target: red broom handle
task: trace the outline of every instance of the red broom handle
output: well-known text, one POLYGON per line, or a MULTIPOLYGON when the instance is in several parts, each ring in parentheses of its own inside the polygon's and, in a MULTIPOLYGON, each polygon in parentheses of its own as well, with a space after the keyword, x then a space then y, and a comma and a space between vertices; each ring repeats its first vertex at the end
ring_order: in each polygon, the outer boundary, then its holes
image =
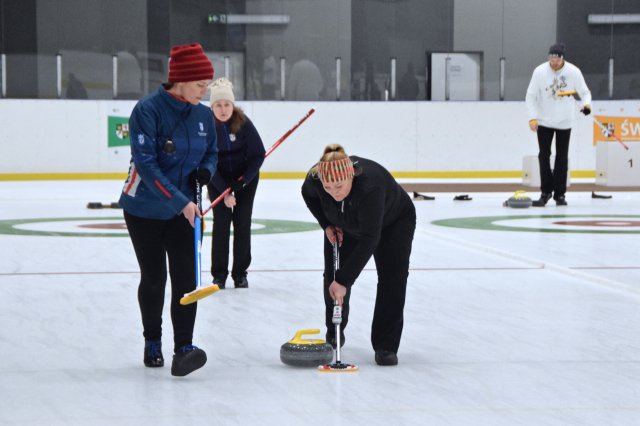
POLYGON ((625 150, 629 150, 629 147, 623 142, 621 138, 616 135, 613 131, 611 131, 606 127, 597 119, 593 116, 592 117, 593 121, 597 124, 597 126, 601 128, 605 134, 605 137, 612 137, 616 139, 625 149, 625 150))
MULTIPOLYGON (((266 152, 264 157, 266 158, 280 145, 301 125, 316 111, 312 107, 303 118, 294 126, 290 129, 275 142, 266 152)), ((206 210, 202 212, 202 216, 204 216, 227 195, 231 192, 231 188, 229 187, 216 198, 206 210)), ((244 177, 242 176, 238 178, 238 181, 242 181, 244 177)))

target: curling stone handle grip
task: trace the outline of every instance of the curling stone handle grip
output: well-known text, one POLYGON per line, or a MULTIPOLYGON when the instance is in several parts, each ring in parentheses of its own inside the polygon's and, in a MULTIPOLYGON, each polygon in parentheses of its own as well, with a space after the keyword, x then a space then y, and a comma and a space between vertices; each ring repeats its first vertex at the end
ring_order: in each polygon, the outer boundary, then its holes
POLYGON ((302 330, 298 330, 295 334, 292 340, 293 341, 299 341, 303 340, 302 336, 305 335, 315 334, 319 334, 321 330, 317 329, 304 329, 302 330))

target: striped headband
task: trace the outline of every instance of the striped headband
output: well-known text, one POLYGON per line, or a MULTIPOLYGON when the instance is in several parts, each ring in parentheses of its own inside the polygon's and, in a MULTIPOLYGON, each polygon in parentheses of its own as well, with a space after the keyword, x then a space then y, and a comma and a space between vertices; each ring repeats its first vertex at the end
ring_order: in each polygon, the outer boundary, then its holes
POLYGON ((343 159, 331 161, 322 161, 318 163, 318 173, 320 180, 324 183, 332 183, 342 181, 354 177, 354 169, 353 164, 349 157, 343 158, 343 159))

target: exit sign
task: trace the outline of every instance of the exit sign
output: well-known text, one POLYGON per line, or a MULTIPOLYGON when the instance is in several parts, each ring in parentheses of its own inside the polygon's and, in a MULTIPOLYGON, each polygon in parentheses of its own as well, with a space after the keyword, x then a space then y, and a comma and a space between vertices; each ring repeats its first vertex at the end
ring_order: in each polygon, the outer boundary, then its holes
POLYGON ((209 14, 207 17, 207 22, 214 25, 218 24, 223 25, 238 24, 245 25, 250 24, 283 25, 287 25, 290 21, 290 15, 259 15, 237 14, 209 14))

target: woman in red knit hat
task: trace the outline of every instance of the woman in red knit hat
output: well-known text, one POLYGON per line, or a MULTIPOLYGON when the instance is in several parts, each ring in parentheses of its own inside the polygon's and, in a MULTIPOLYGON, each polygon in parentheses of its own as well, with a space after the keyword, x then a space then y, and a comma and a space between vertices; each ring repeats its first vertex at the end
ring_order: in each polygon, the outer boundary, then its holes
POLYGON ((157 90, 137 103, 130 117, 131 161, 129 171, 119 202, 123 208, 125 220, 141 271, 141 278, 138 289, 138 299, 141 312, 145 345, 143 362, 148 367, 163 367, 164 360, 161 348, 163 304, 167 277, 167 257, 171 282, 171 316, 173 325, 174 351, 171 373, 176 376, 184 376, 206 364, 206 353, 192 343, 197 304, 182 305, 178 302, 184 294, 193 291, 196 285, 193 229, 195 217, 202 214, 194 201, 196 180, 203 186, 207 184, 216 170, 217 158, 216 132, 211 112, 201 101, 214 74, 212 63, 205 54, 200 43, 172 47, 171 52, 168 81, 157 90))

